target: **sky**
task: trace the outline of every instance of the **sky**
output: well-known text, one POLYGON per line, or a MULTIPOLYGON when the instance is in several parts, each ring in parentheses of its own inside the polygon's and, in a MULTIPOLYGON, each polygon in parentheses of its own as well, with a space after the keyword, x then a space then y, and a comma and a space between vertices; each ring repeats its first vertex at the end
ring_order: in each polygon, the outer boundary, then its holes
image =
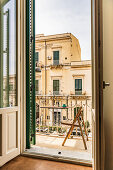
POLYGON ((81 56, 82 60, 90 60, 91 58, 91 0, 35 0, 36 6, 35 4, 36 12, 36 26, 35 24, 36 30, 36 34, 40 34, 49 35, 65 33, 71 33, 77 38, 78 38, 81 48, 81 56))

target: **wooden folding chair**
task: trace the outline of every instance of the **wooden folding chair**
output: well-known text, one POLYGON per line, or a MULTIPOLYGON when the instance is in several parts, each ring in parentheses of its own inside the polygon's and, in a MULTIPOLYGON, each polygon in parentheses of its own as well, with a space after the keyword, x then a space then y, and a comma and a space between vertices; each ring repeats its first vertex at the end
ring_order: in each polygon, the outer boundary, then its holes
POLYGON ((85 141, 82 129, 81 123, 83 123, 84 128, 86 137, 87 137, 87 141, 88 141, 88 137, 85 125, 82 112, 82 107, 80 107, 80 108, 74 119, 72 124, 68 123, 63 123, 62 121, 62 124, 66 125, 71 126, 62 144, 63 147, 66 141, 70 136, 74 128, 75 127, 79 127, 81 132, 82 137, 85 149, 87 150, 86 141, 85 141), (78 124, 74 124, 77 122, 78 122, 78 124), (80 121, 80 117, 81 115, 81 119, 80 121))

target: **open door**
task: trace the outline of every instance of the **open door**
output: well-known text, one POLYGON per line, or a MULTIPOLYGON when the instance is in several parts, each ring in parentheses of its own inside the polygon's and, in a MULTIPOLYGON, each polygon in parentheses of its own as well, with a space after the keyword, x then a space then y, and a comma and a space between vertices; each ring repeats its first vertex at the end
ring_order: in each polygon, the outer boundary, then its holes
POLYGON ((19 35, 17 22, 18 24, 18 15, 17 10, 19 2, 20 1, 14 0, 1 0, 0 3, 0 166, 1 166, 18 155, 20 154, 20 84, 19 86, 20 81, 20 77, 19 60, 20 60, 19 56, 19 48, 18 35, 19 35))
POLYGON ((102 12, 102 2, 104 1, 100 0, 92 0, 92 94, 93 92, 92 97, 93 103, 92 101, 92 106, 93 128, 93 142, 94 140, 93 147, 93 156, 94 160, 93 165, 95 170, 103 170, 104 168, 103 164, 104 160, 104 146, 103 141, 104 143, 103 134, 103 93, 103 31, 102 12))

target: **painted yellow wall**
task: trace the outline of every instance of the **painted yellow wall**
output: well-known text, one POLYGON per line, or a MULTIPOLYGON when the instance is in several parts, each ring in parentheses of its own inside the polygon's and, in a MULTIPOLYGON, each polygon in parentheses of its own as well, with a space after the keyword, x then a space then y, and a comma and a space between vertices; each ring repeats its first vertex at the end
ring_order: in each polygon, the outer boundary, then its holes
POLYGON ((81 48, 79 42, 79 41, 72 33, 71 35, 72 41, 72 43, 71 54, 72 52, 71 57, 71 61, 75 61, 76 58, 76 61, 80 61, 81 59, 81 48))
POLYGON ((39 59, 40 64, 44 64, 45 66, 45 42, 46 40, 47 50, 47 57, 50 56, 51 56, 51 60, 47 60, 47 65, 52 64, 53 56, 53 51, 55 51, 59 50, 59 55, 60 53, 59 59, 61 64, 73 62, 71 61, 81 61, 81 50, 79 42, 77 38, 71 34, 69 33, 66 34, 54 35, 52 37, 50 36, 38 37, 38 35, 36 35, 36 51, 39 52, 40 57, 40 61, 39 59), (68 59, 65 59, 66 58, 68 59))

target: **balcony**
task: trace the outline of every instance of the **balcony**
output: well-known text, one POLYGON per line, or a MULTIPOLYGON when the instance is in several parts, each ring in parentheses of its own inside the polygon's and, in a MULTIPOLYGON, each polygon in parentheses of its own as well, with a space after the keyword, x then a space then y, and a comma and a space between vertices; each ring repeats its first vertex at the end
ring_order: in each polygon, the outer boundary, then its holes
POLYGON ((53 60, 53 65, 59 65, 59 60, 53 60))
POLYGON ((53 91, 53 95, 60 95, 59 91, 53 91))
MULTIPOLYGON (((54 91, 53 94, 56 94, 55 99, 54 96, 46 97, 46 103, 42 102, 42 95, 39 99, 38 97, 37 104, 39 100, 40 101, 39 112, 39 117, 36 122, 36 130, 37 148, 34 149, 40 149, 41 153, 48 154, 53 154, 53 152, 57 154, 58 147, 62 152, 62 156, 67 157, 68 159, 69 154, 72 154, 72 158, 75 159, 82 159, 88 161, 90 164, 92 161, 92 126, 91 113, 91 109, 89 109, 89 106, 91 106, 91 98, 87 96, 83 96, 85 97, 81 99, 83 100, 77 100, 76 95, 74 99, 71 95, 68 98, 68 102, 67 101, 67 97, 63 96, 56 96, 59 95, 59 91, 54 91), (62 146, 62 144, 69 130, 74 119, 74 116, 76 116, 78 107, 82 105, 83 107, 83 113, 84 121, 88 136, 88 142, 85 133, 84 126, 81 121, 81 123, 83 135, 86 142, 87 148, 87 150, 85 150, 83 142, 82 135, 80 128, 75 126, 70 136, 67 140, 64 146, 62 146), (65 103, 66 107, 62 107, 65 103), (47 115, 46 120, 45 119, 45 114, 47 115), (87 98, 88 99, 88 103, 86 103, 87 98), (76 108, 76 114, 75 111, 75 106, 76 108), (67 108, 67 103, 68 103, 68 107, 67 108), (65 116, 65 121, 64 119, 65 116)), ((80 120, 82 119, 79 116, 80 120)))
POLYGON ((53 60, 53 64, 50 65, 51 68, 62 68, 63 66, 63 64, 58 60, 53 60))
POLYGON ((83 95, 82 92, 82 90, 76 90, 75 88, 75 95, 83 95))
POLYGON ((35 91, 35 95, 39 95, 39 91, 35 91))

